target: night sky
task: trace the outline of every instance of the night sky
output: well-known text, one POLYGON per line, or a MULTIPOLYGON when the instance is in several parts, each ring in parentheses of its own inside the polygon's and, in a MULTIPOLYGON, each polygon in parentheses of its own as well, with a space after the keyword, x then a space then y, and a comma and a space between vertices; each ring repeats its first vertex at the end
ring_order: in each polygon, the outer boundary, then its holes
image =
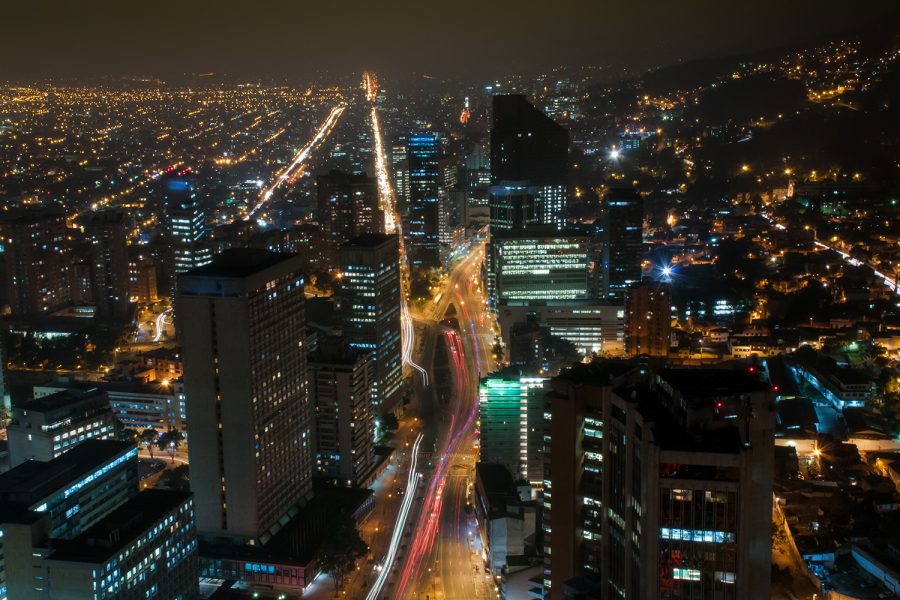
POLYGON ((460 0, 449 2, 394 0, 351 1, 125 0, 10 0, 3 3, 0 42, 0 79, 37 79, 49 76, 71 77, 137 74, 176 76, 184 73, 214 71, 245 77, 284 77, 300 79, 325 70, 346 73, 368 68, 396 77, 413 71, 440 77, 502 75, 511 71, 528 72, 559 64, 589 64, 642 69, 694 58, 727 55, 805 41, 820 35, 883 19, 895 2, 863 0, 662 1, 548 0, 543 2, 498 0, 460 0))

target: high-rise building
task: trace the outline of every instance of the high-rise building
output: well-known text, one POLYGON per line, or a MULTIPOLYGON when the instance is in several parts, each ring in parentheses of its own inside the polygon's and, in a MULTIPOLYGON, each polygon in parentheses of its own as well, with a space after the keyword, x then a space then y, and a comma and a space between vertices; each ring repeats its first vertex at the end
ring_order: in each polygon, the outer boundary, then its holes
POLYGON ((349 174, 336 170, 332 170, 327 174, 319 175, 316 181, 318 200, 318 220, 322 231, 328 241, 333 256, 342 244, 353 238, 366 233, 379 233, 384 231, 384 215, 380 207, 376 180, 363 173, 357 174, 349 174))
POLYGON ((183 176, 171 176, 164 179, 165 193, 164 197, 166 220, 166 233, 168 237, 168 254, 166 268, 171 281, 171 291, 174 297, 177 275, 209 263, 212 259, 212 252, 208 241, 209 225, 205 209, 195 190, 193 179, 183 176))
POLYGON ((642 355, 659 356, 668 356, 671 339, 671 287, 663 282, 646 281, 628 290, 625 305, 625 339, 626 353, 630 356, 642 355))
POLYGON ((397 212, 402 215, 407 213, 409 203, 409 170, 407 154, 407 147, 402 144, 396 144, 391 147, 391 178, 397 206, 397 212))
POLYGON ((69 284, 66 273, 66 252, 67 228, 65 214, 60 210, 51 207, 5 211, 0 218, 0 257, 4 271, 4 303, 8 305, 12 315, 25 315, 50 312, 69 302, 69 284))
POLYGON ((553 300, 566 300, 585 299, 589 296, 588 257, 589 236, 580 230, 558 230, 547 227, 534 227, 524 231, 495 232, 492 236, 491 248, 492 278, 491 292, 498 305, 520 303, 543 302, 553 300))
POLYGON ((515 182, 519 185, 535 187, 536 213, 540 223, 555 226, 560 229, 566 227, 568 202, 568 132, 528 102, 524 95, 512 94, 493 96, 493 122, 491 132, 491 181, 493 186, 501 186, 508 182, 515 182))
POLYGON ((602 225, 602 266, 601 285, 602 295, 609 299, 623 300, 628 289, 640 282, 643 253, 643 212, 642 197, 633 189, 613 189, 608 192, 604 202, 601 221, 602 225))
POLYGON ((195 492, 199 532, 215 537, 264 544, 311 494, 313 465, 312 410, 308 395, 305 337, 304 280, 300 258, 258 249, 233 249, 216 256, 211 264, 188 271, 179 277, 176 313, 183 342, 184 381, 187 405, 191 486, 195 492))
POLYGON ((596 580, 604 597, 685 599, 699 597, 758 600, 769 599, 774 421, 774 392, 754 375, 743 371, 711 369, 663 369, 653 372, 626 364, 606 362, 575 366, 552 380, 546 398, 550 423, 547 437, 544 528, 545 552, 548 569, 544 578, 552 599, 563 598, 564 583, 575 576, 590 575, 596 580))
POLYGON ((401 297, 399 255, 399 241, 396 235, 382 234, 367 234, 349 241, 340 248, 341 287, 339 295, 340 299, 343 334, 350 346, 372 352, 375 365, 375 383, 373 394, 376 417, 399 409, 401 394, 402 371, 401 324, 401 297))
POLYGON ((440 266, 440 249, 439 230, 440 226, 439 143, 436 134, 428 131, 409 136, 407 148, 408 152, 409 184, 410 198, 406 231, 407 242, 406 246, 411 266, 424 268, 440 266))
POLYGON ((95 214, 86 228, 91 241, 91 257, 93 289, 92 293, 98 316, 119 319, 127 319, 130 295, 129 263, 125 214, 120 211, 109 211, 95 214))
POLYGON ((480 451, 480 462, 502 464, 516 479, 522 479, 536 486, 540 486, 544 478, 543 449, 544 426, 544 385, 547 377, 525 376, 518 368, 511 367, 482 379, 479 391, 480 451))
POLYGON ((491 186, 489 199, 490 221, 490 229, 492 234, 508 231, 520 231, 540 223, 541 217, 537 200, 537 188, 524 181, 520 182, 507 181, 500 184, 491 186))
POLYGON ((372 390, 375 383, 375 367, 371 352, 350 348, 340 339, 326 339, 309 359, 310 391, 315 407, 315 444, 317 469, 322 476, 337 480, 340 484, 357 487, 365 487, 374 465, 374 449, 375 423, 373 415, 372 390))
POLYGON ((112 439, 118 437, 119 425, 110 408, 108 395, 94 387, 86 389, 68 389, 34 399, 13 407, 11 420, 7 429, 10 458, 10 466, 14 467, 29 460, 49 461, 71 450, 84 441, 91 439, 112 439))

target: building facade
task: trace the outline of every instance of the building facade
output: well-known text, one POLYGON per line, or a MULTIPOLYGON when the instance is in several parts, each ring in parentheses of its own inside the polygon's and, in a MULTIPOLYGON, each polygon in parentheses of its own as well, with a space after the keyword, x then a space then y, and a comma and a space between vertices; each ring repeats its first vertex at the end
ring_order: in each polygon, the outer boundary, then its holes
POLYGON ((110 408, 107 394, 95 388, 80 390, 64 390, 29 401, 13 408, 11 421, 7 429, 10 455, 10 466, 14 467, 28 460, 50 461, 89 439, 115 439, 119 432, 119 425, 110 408))
POLYGON ((341 285, 339 293, 343 334, 351 347, 372 352, 375 365, 375 385, 372 390, 376 417, 399 409, 402 390, 401 299, 399 252, 399 241, 396 235, 380 234, 369 234, 353 239, 341 247, 340 256, 341 285))
POLYGON ((350 174, 333 169, 329 173, 318 176, 316 181, 318 202, 317 209, 317 217, 321 230, 328 242, 334 256, 340 246, 351 239, 366 233, 380 233, 384 231, 384 215, 379 205, 377 181, 364 173, 350 174))
POLYGON ((603 204, 603 212, 600 220, 602 229, 601 236, 602 250, 600 284, 603 297, 620 301, 624 300, 627 290, 641 281, 643 250, 643 206, 642 197, 633 189, 613 189, 608 192, 603 204))
POLYGON ((129 259, 126 238, 127 231, 124 212, 109 211, 96 214, 88 224, 87 231, 91 242, 92 290, 97 316, 122 320, 128 317, 130 297, 129 259))
POLYGON ((375 421, 373 415, 372 389, 375 382, 375 367, 371 352, 352 349, 336 340, 325 340, 311 357, 309 364, 310 374, 310 391, 315 407, 316 422, 315 433, 316 467, 322 476, 339 481, 342 485, 364 487, 374 466, 375 421))
POLYGON ((176 313, 183 341, 184 379, 187 408, 190 463, 204 467, 191 469, 191 486, 196 494, 197 522, 200 533, 225 540, 265 543, 311 494, 313 465, 312 409, 308 394, 303 275, 299 257, 252 249, 233 249, 217 256, 211 264, 184 273, 179 279, 176 313))
POLYGON ((427 268, 440 266, 440 207, 441 209, 439 163, 440 149, 437 135, 431 132, 421 132, 409 136, 407 146, 408 156, 407 161, 409 172, 409 204, 405 235, 407 240, 406 246, 411 266, 415 268, 427 268))
POLYGON ((568 132, 527 101, 524 95, 512 94, 493 96, 493 117, 490 137, 491 167, 491 184, 495 186, 508 182, 517 182, 521 185, 533 188, 534 213, 539 223, 562 229, 566 227, 568 204, 568 132))
POLYGON ((548 378, 523 375, 519 369, 511 367, 482 379, 479 391, 480 461, 484 463, 502 464, 515 479, 522 479, 537 487, 542 484, 543 479, 544 395, 543 387, 548 378))
POLYGON ((665 283, 647 281, 628 290, 625 303, 625 332, 626 354, 630 356, 645 355, 664 357, 668 355, 671 342, 671 287, 665 283))
POLYGON ((607 362, 575 367, 551 381, 546 400, 550 420, 545 488, 545 583, 551 598, 562 598, 566 580, 588 574, 597 580, 604 596, 642 599, 667 598, 675 600, 702 597, 760 600, 769 598, 774 422, 774 392, 754 374, 742 371, 711 369, 664 369, 649 373, 646 368, 607 362))

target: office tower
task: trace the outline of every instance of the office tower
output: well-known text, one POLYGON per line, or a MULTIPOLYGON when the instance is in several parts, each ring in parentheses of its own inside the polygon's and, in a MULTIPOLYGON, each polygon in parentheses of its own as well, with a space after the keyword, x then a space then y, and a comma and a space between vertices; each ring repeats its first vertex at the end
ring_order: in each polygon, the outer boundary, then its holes
POLYGON ((551 380, 546 398, 550 420, 545 489, 545 554, 549 569, 550 599, 563 598, 563 583, 576 576, 589 575, 598 583, 603 596, 631 598, 682 598, 707 597, 756 600, 769 599, 774 423, 774 393, 754 375, 745 371, 714 369, 664 369, 648 373, 645 367, 630 368, 626 363, 603 362, 576 366, 551 380))
POLYGON ((625 305, 625 332, 626 354, 630 356, 642 355, 659 356, 667 356, 669 351, 671 330, 671 288, 667 283, 646 281, 628 290, 625 305))
POLYGON ((524 375, 517 367, 510 367, 482 379, 479 390, 480 450, 479 462, 502 464, 514 477, 539 486, 544 478, 543 466, 544 406, 544 384, 548 378, 524 375))
POLYGON ((545 225, 518 232, 497 232, 492 235, 491 249, 493 270, 493 282, 492 296, 499 305, 543 302, 553 300, 588 299, 589 286, 587 257, 589 241, 587 234, 579 230, 557 230, 545 225))
POLYGON ((233 249, 216 256, 211 264, 190 270, 179 277, 176 312, 183 341, 184 383, 187 405, 191 485, 194 490, 199 532, 214 537, 264 544, 310 495, 312 484, 312 412, 308 396, 302 263, 298 257, 256 249, 233 249))
POLYGON ((339 291, 343 334, 350 346, 372 352, 375 363, 375 385, 372 390, 376 417, 398 411, 401 395, 402 372, 400 296, 399 241, 396 235, 380 234, 368 234, 351 240, 340 248, 341 287, 339 291))
POLYGON ((92 387, 84 390, 65 390, 26 402, 12 408, 12 417, 7 430, 10 456, 10 466, 14 467, 28 460, 48 461, 69 451, 87 439, 112 439, 118 437, 119 425, 110 408, 107 394, 92 387))
POLYGON ((623 300, 627 290, 641 281, 641 266, 643 255, 643 216, 642 199, 634 189, 613 189, 608 192, 604 202, 601 221, 603 246, 602 261, 602 285, 603 296, 610 299, 623 300))
POLYGON ((513 181, 517 185, 535 188, 536 214, 539 223, 556 226, 559 230, 565 227, 567 218, 568 158, 568 132, 528 102, 524 95, 494 95, 493 100, 493 123, 491 131, 491 186, 501 186, 513 181))
POLYGON ((93 297, 98 316, 121 320, 128 318, 129 300, 130 296, 129 263, 126 234, 127 234, 125 216, 123 212, 110 211, 95 214, 86 228, 91 242, 91 255, 93 290, 93 297))
POLYGON ((503 342, 510 350, 510 359, 517 357, 521 360, 523 356, 539 360, 541 348, 514 348, 530 336, 535 343, 547 340, 547 334, 571 342, 581 355, 620 356, 624 351, 624 309, 621 305, 591 298, 574 300, 553 300, 529 303, 512 303, 501 305, 498 316, 503 342), (544 330, 529 334, 528 329, 535 326, 544 330))
POLYGON ((326 338, 311 356, 309 364, 310 378, 310 391, 315 407, 315 444, 317 469, 321 475, 338 481, 342 485, 365 487, 372 472, 374 456, 375 423, 373 414, 372 389, 375 383, 375 367, 371 352, 350 348, 343 339, 326 338))
POLYGON ((166 232, 168 239, 166 269, 170 278, 172 295, 174 296, 177 275, 209 263, 213 257, 208 239, 209 229, 206 212, 195 190, 193 179, 183 176, 171 176, 164 179, 165 192, 164 197, 166 220, 166 232))
POLYGON ((0 217, 0 253, 5 274, 4 303, 8 305, 12 315, 16 316, 50 312, 66 304, 70 298, 66 269, 66 252, 67 227, 64 212, 53 207, 4 211, 0 217))
POLYGON ((106 515, 104 519, 74 539, 54 542, 51 553, 43 560, 47 591, 52 598, 138 599, 149 598, 196 598, 199 594, 199 566, 195 512, 192 493, 174 490, 150 489, 142 492, 106 515))
POLYGON ((407 155, 407 147, 402 144, 396 144, 391 147, 391 180, 395 196, 397 213, 402 215, 406 214, 409 206, 409 165, 407 155))
POLYGON ((84 441, 69 452, 49 461, 37 460, 28 461, 0 475, 0 506, 7 515, 17 512, 33 511, 45 514, 49 520, 48 534, 55 538, 73 538, 103 518, 106 512, 137 494, 139 484, 137 450, 133 443, 115 440, 95 440, 84 441))
POLYGON ((336 170, 332 170, 327 174, 319 175, 316 180, 318 200, 318 222, 334 256, 341 245, 351 239, 365 233, 380 233, 384 231, 384 215, 380 207, 376 180, 363 174, 349 174, 336 170))
POLYGON ((520 231, 539 224, 541 220, 537 198, 537 189, 526 182, 513 182, 507 181, 500 184, 491 186, 489 203, 490 219, 490 229, 492 234, 508 231, 520 231))
POLYGON ((407 242, 406 247, 411 266, 426 268, 440 266, 439 228, 440 224, 439 159, 439 144, 436 134, 429 132, 422 132, 410 136, 408 140, 409 196, 410 197, 406 232, 407 242))

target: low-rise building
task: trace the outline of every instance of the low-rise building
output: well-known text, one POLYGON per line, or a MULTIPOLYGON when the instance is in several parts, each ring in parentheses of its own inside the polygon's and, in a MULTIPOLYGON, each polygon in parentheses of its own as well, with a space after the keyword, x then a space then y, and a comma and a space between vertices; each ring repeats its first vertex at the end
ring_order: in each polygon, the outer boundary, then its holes
POLYGON ((199 568, 194 507, 191 493, 173 490, 151 489, 142 492, 112 511, 101 521, 74 539, 54 543, 52 552, 43 560, 49 597, 137 600, 156 598, 187 600, 198 597, 199 568))
POLYGON ((14 467, 28 460, 48 461, 61 455, 87 439, 112 439, 118 436, 119 425, 111 410, 107 394, 94 386, 83 390, 63 390, 35 399, 12 408, 12 419, 7 430, 9 442, 10 466, 14 467))

